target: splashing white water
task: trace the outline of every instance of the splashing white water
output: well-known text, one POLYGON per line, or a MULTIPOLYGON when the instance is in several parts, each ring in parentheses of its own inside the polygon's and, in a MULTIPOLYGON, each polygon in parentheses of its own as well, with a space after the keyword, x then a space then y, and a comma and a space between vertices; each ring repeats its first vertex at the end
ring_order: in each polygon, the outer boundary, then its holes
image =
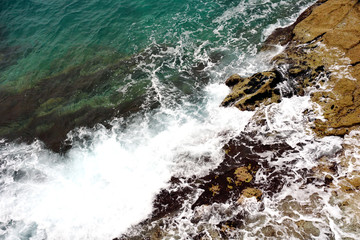
POLYGON ((63 157, 46 151, 38 141, 30 145, 6 144, 1 148, 1 181, 0 204, 0 221, 8 239, 17 238, 14 236, 26 236, 40 239, 45 235, 50 239, 101 239, 113 237, 151 213, 153 198, 160 188, 165 187, 171 176, 178 174, 189 176, 194 174, 203 175, 221 159, 221 149, 225 140, 241 131, 253 113, 217 107, 220 101, 228 91, 227 87, 216 84, 206 87, 209 100, 205 107, 205 115, 210 117, 196 119, 189 117, 183 109, 176 109, 171 115, 168 108, 165 115, 161 111, 157 112, 163 119, 161 124, 157 124, 160 129, 152 129, 154 125, 137 118, 126 130, 117 130, 122 122, 118 120, 111 131, 99 126, 96 130, 81 129, 73 135, 90 137, 92 141, 86 144, 75 143, 73 149, 63 157), (209 156, 214 162, 203 162, 200 156, 209 156))

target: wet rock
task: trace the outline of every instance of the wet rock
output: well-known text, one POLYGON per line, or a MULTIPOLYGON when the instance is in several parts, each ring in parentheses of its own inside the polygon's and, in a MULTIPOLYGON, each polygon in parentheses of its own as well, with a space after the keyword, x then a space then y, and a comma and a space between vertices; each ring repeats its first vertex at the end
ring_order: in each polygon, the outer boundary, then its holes
POLYGON ((18 171, 14 171, 13 175, 13 179, 14 181, 18 181, 26 177, 27 175, 27 173, 25 171, 21 170, 16 170, 18 171))
POLYGON ((318 0, 317 2, 305 10, 297 19, 294 23, 289 26, 282 28, 278 28, 273 31, 264 42, 262 49, 264 51, 271 49, 276 45, 279 45, 284 46, 294 39, 294 28, 302 21, 308 17, 312 13, 314 9, 322 4, 328 0, 318 0))
POLYGON ((208 63, 204 61, 205 62, 199 62, 194 66, 192 68, 192 76, 194 76, 198 82, 204 83, 205 84, 209 82, 210 78, 208 72, 205 71, 206 67, 208 67, 208 63))
POLYGON ((242 204, 245 200, 246 198, 250 198, 254 197, 258 200, 260 200, 262 195, 262 191, 258 189, 254 188, 247 188, 242 191, 242 192, 239 199, 236 201, 240 204, 242 204))
POLYGON ((350 178, 346 178, 340 181, 339 185, 340 185, 342 191, 345 192, 355 192, 359 190, 360 190, 360 176, 354 176, 350 178))
POLYGON ((251 182, 253 178, 253 176, 251 174, 251 166, 249 165, 248 167, 244 167, 236 168, 234 172, 235 179, 234 183, 236 184, 234 185, 239 185, 243 182, 251 182), (249 171, 250 170, 250 173, 249 171))
POLYGON ((285 183, 284 178, 288 177, 291 172, 291 166, 285 168, 274 172, 274 168, 269 166, 268 161, 273 161, 280 157, 285 153, 296 151, 285 143, 274 143, 265 144, 251 137, 251 133, 244 133, 228 142, 223 148, 224 154, 224 158, 222 162, 206 176, 198 178, 194 177, 186 179, 173 177, 169 183, 169 187, 161 190, 159 194, 155 197, 153 205, 154 209, 153 212, 149 218, 135 226, 118 239, 153 239, 154 234, 160 234, 161 238, 166 238, 177 237, 177 220, 183 211, 188 213, 183 218, 191 217, 187 220, 193 225, 198 227, 198 231, 191 235, 191 239, 206 239, 210 236, 216 236, 216 239, 224 239, 229 238, 234 230, 243 228, 248 213, 243 211, 238 210, 239 205, 247 198, 254 197, 259 201, 265 193, 269 197, 281 190, 285 183), (227 219, 215 225, 204 226, 203 223, 208 223, 215 213, 227 219), (261 170, 267 181, 256 182, 256 173, 261 170), (229 204, 231 207, 221 207, 223 203, 229 204))
POLYGON ((312 236, 317 237, 320 235, 320 230, 316 227, 314 226, 312 222, 308 221, 300 220, 302 221, 297 221, 296 223, 300 230, 302 230, 308 237, 312 236))
POLYGON ((188 199, 190 194, 193 193, 193 189, 188 186, 185 187, 181 186, 181 181, 177 178, 173 177, 170 182, 172 183, 171 187, 167 189, 162 189, 155 199, 153 203, 154 210, 152 214, 151 221, 156 220, 161 218, 167 215, 172 214, 177 211, 181 208, 185 200, 188 199))
POLYGON ((245 79, 241 77, 237 74, 235 74, 231 76, 225 81, 225 83, 228 87, 232 87, 239 83, 239 82, 243 82, 245 79))
POLYGON ((219 223, 217 226, 220 230, 221 238, 223 239, 227 239, 232 236, 231 235, 234 230, 239 229, 244 225, 244 221, 243 219, 245 218, 244 213, 241 213, 237 214, 233 217, 230 220, 219 223))
POLYGON ((209 60, 213 63, 217 63, 223 58, 225 54, 222 52, 216 51, 214 52, 210 52, 209 56, 209 60))
POLYGON ((206 240, 221 239, 222 237, 219 231, 212 229, 210 229, 205 232, 201 232, 201 233, 194 236, 193 239, 196 240, 206 240))
POLYGON ((224 106, 231 106, 233 105, 241 110, 253 110, 261 104, 261 103, 268 104, 272 102, 276 102, 281 99, 279 91, 276 91, 275 88, 280 82, 284 81, 281 75, 278 71, 274 70, 274 71, 265 72, 254 74, 253 76, 246 78, 242 78, 238 75, 234 75, 227 80, 226 82, 228 86, 232 86, 232 90, 230 94, 224 99, 221 105, 224 106))
POLYGON ((331 160, 331 158, 327 156, 324 156, 317 160, 317 164, 313 169, 312 167, 313 177, 319 182, 323 182, 325 186, 330 186, 334 179, 334 176, 336 176, 338 171, 337 163, 336 162, 331 160))
POLYGON ((243 189, 253 185, 252 181, 254 175, 259 167, 254 161, 253 163, 246 166, 231 169, 223 173, 219 174, 212 174, 206 177, 205 178, 206 183, 200 186, 204 191, 197 200, 192 206, 192 208, 203 205, 207 205, 215 203, 223 203, 230 200, 235 200, 239 196, 243 189))
MULTIPOLYGON (((311 92, 312 100, 320 105, 324 112, 324 117, 326 121, 316 120, 314 130, 319 136, 330 135, 337 135, 342 136, 360 125, 360 64, 360 31, 358 27, 360 23, 360 3, 356 0, 321 0, 308 9, 297 19, 295 23, 285 28, 276 29, 264 43, 263 51, 271 49, 276 44, 286 46, 283 52, 274 57, 272 61, 276 69, 281 69, 282 76, 286 79, 292 92, 299 95, 311 92), (310 87, 316 87, 316 92, 310 87)), ((266 88, 263 82, 259 81, 261 88, 252 87, 252 82, 248 77, 244 84, 234 85, 232 91, 223 101, 222 106, 235 106, 242 110, 253 110, 260 104, 268 104, 280 100, 273 92, 274 88, 266 88)), ((267 73, 268 79, 264 82, 273 80, 267 73)), ((265 73, 257 73, 263 75, 265 73)))
POLYGON ((262 229, 262 233, 267 237, 277 237, 276 229, 275 229, 271 226, 267 226, 262 229))
MULTIPOLYGON (((217 168, 213 170, 207 175, 198 179, 189 179, 185 181, 194 189, 201 188, 203 192, 190 207, 194 209, 200 206, 209 205, 216 203, 224 203, 229 201, 236 202, 241 196, 248 197, 253 196, 260 199, 264 191, 271 195, 279 191, 285 182, 281 179, 290 172, 285 168, 283 171, 272 172, 273 168, 269 167, 266 156, 267 152, 271 153, 272 159, 276 159, 286 152, 294 151, 287 143, 263 144, 244 135, 240 136, 229 141, 224 147, 225 156, 223 161, 217 168), (260 168, 267 169, 266 173, 268 181, 260 184, 255 184, 255 175, 260 168)), ((178 191, 173 193, 180 199, 184 194, 178 191)), ((178 186, 173 188, 187 190, 178 186)), ((185 194, 190 194, 190 191, 185 194)), ((159 211, 155 209, 155 212, 159 211)))

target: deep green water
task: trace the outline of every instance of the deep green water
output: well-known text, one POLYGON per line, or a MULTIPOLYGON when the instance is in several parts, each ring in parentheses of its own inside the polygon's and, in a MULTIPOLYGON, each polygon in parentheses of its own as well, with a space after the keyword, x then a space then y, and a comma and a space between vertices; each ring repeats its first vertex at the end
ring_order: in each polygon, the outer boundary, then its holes
POLYGON ((178 47, 181 56, 186 62, 185 67, 198 61, 193 52, 203 45, 200 50, 205 51, 209 54, 218 49, 230 58, 229 54, 240 50, 244 51, 252 45, 258 45, 264 37, 264 28, 279 21, 286 22, 288 17, 298 12, 300 8, 313 1, 192 1, 186 0, 178 1, 130 1, 126 0, 84 1, 65 0, 59 1, 38 0, 34 1, 4 0, 1 4, 0 24, 1 28, 1 46, 12 49, 18 54, 2 61, 12 61, 12 65, 1 70, 1 83, 3 87, 27 88, 41 79, 58 74, 79 65, 93 65, 89 67, 84 66, 84 74, 94 71, 110 64, 120 58, 128 57, 139 53, 153 44, 163 44, 167 46, 178 47))

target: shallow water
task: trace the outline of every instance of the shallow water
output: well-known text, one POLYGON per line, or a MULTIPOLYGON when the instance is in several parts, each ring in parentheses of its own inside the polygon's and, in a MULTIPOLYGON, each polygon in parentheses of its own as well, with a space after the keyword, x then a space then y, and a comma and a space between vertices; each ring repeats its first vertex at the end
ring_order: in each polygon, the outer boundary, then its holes
MULTIPOLYGON (((264 196, 262 203, 250 200, 243 206, 233 207, 230 203, 214 205, 204 209, 203 221, 196 224, 189 222, 195 212, 185 207, 173 221, 167 238, 188 239, 201 230, 211 237, 211 228, 230 217, 221 211, 231 208, 234 214, 243 211, 252 213, 244 220, 246 225, 229 235, 234 238, 252 239, 270 237, 277 239, 287 236, 294 239, 340 239, 346 237, 356 238, 360 234, 343 223, 351 222, 351 215, 332 203, 332 195, 326 188, 304 183, 307 179, 299 174, 303 171, 309 171, 320 164, 315 159, 325 154, 335 162, 340 162, 334 155, 341 148, 342 140, 335 137, 318 139, 311 134, 311 116, 301 114, 307 109, 316 108, 307 96, 291 98, 265 108, 267 126, 258 127, 251 124, 253 112, 241 112, 232 108, 220 108, 219 104, 230 90, 222 82, 233 73, 247 75, 270 68, 269 60, 274 53, 257 53, 261 43, 276 27, 290 24, 312 1, 255 1, 130 1, 126 0, 90 1, 16 1, 1 3, 0 14, 1 47, 15 53, 5 60, 6 66, 0 69, 0 88, 15 91, 31 88, 36 83, 79 66, 85 76, 127 59, 136 59, 130 72, 118 71, 105 87, 66 103, 61 109, 75 109, 85 102, 95 106, 109 105, 110 97, 117 93, 119 99, 140 97, 144 99, 140 111, 129 116, 112 119, 110 129, 99 125, 91 129, 81 128, 68 133, 68 139, 74 147, 63 156, 47 150, 39 140, 29 145, 2 140, 0 150, 0 239, 107 239, 119 236, 131 226, 145 219, 152 212, 152 201, 161 188, 167 188, 171 176, 192 177, 203 177, 220 164, 224 156, 223 145, 243 131, 256 130, 259 134, 254 137, 263 142, 284 142, 298 151, 295 155, 291 153, 285 154, 269 164, 279 170, 284 168, 291 172, 283 178, 288 182, 281 191, 273 196, 264 196), (158 104, 151 108, 153 102, 158 104)), ((259 170, 255 181, 266 181, 267 174, 259 170)), ((263 159, 271 158, 271 152, 266 152, 263 159)), ((343 168, 343 172, 353 171, 343 168)))

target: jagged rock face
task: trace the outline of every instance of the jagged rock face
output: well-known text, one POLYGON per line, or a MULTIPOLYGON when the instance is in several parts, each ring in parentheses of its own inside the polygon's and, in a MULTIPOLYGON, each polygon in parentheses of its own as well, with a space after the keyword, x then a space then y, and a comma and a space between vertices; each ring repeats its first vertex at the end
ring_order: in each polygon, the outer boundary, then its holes
POLYGON ((360 125, 360 30, 360 2, 356 0, 321 0, 304 12, 295 23, 288 27, 275 30, 273 34, 268 37, 262 50, 271 49, 273 45, 278 44, 286 46, 285 50, 273 58, 274 69, 269 72, 255 74, 249 78, 236 77, 242 81, 226 81, 232 83, 232 91, 225 99, 221 105, 226 106, 233 105, 242 110, 253 110, 262 103, 266 105, 280 100, 287 94, 278 94, 279 83, 287 80, 292 93, 300 95, 310 91, 306 88, 313 86, 319 89, 311 93, 312 100, 322 107, 324 117, 326 121, 316 120, 314 130, 319 135, 343 135, 360 125), (275 77, 280 70, 283 78, 275 77))
POLYGON ((260 103, 264 102, 268 103, 273 102, 280 100, 280 93, 279 89, 275 89, 278 83, 284 81, 279 72, 275 71, 269 71, 255 74, 248 78, 241 78, 240 76, 236 75, 231 76, 226 82, 228 86, 232 86, 232 92, 226 97, 222 103, 222 106, 228 106, 233 105, 242 110, 253 110, 258 107, 260 103))
MULTIPOLYGON (((173 177, 170 181, 170 187, 162 190, 156 197, 154 201, 154 210, 149 218, 140 223, 123 235, 115 239, 117 240, 158 239, 168 239, 178 236, 176 231, 180 230, 177 226, 177 218, 185 211, 189 211, 189 221, 199 229, 191 237, 191 239, 202 239, 203 232, 200 228, 204 228, 213 235, 213 239, 231 239, 231 231, 237 229, 241 229, 249 213, 242 211, 233 215, 225 221, 221 221, 217 225, 203 226, 211 215, 205 213, 210 206, 227 203, 231 206, 224 212, 218 209, 216 214, 229 214, 232 210, 237 209, 239 205, 244 204, 248 198, 254 198, 258 201, 261 201, 263 195, 272 196, 280 191, 286 183, 286 177, 291 177, 293 174, 291 170, 291 164, 278 171, 274 171, 275 167, 268 163, 290 153, 297 153, 297 150, 293 148, 284 142, 265 144, 251 136, 251 132, 241 134, 224 145, 223 149, 225 155, 223 160, 216 169, 212 170, 205 176, 200 178, 194 177, 188 179, 173 177), (266 177, 267 181, 256 181, 256 175, 259 171, 266 177)), ((312 173, 307 170, 302 170, 301 174, 305 179, 312 173)))
MULTIPOLYGON (((331 135, 344 136, 343 150, 337 154, 344 175, 333 181, 333 176, 337 174, 337 166, 332 164, 329 158, 324 155, 319 161, 319 165, 312 170, 314 179, 321 179, 332 193, 333 199, 344 212, 351 212, 355 215, 359 216, 360 183, 358 159, 359 154, 360 116, 360 0, 323 0, 318 2, 303 13, 294 24, 288 27, 275 30, 266 41, 262 51, 272 49, 274 45, 279 44, 285 47, 284 51, 272 59, 274 67, 270 72, 281 72, 281 76, 285 79, 276 83, 275 89, 281 89, 280 85, 285 82, 289 83, 292 93, 298 95, 309 94, 313 102, 318 103, 321 107, 324 120, 315 120, 313 130, 319 137, 331 135)), ((253 110, 260 104, 264 105, 281 100, 282 94, 279 99, 269 97, 244 108, 242 104, 235 104, 243 101, 247 96, 243 93, 245 89, 251 88, 250 79, 258 74, 248 78, 236 77, 241 80, 230 86, 233 91, 224 99, 223 106, 233 105, 242 110, 253 110)), ((314 228, 310 222, 298 221, 296 225, 315 236, 319 235, 318 229, 314 228)), ((259 193, 255 190, 241 193, 255 196, 259 193)), ((257 121, 261 122, 261 108, 254 116, 260 116, 257 121)), ((250 97, 263 93, 257 89, 250 97)), ((348 228, 358 229, 357 223, 348 228)))
POLYGON ((360 101, 359 97, 360 93, 359 87, 360 75, 360 5, 359 1, 353 0, 330 0, 325 3, 313 9, 311 14, 306 18, 297 24, 293 31, 294 36, 293 40, 285 52, 287 58, 305 59, 306 63, 310 65, 312 69, 322 66, 326 71, 328 75, 328 80, 326 84, 322 84, 321 88, 312 95, 312 100, 320 104, 324 112, 325 122, 318 120, 315 123, 315 131, 320 135, 343 135, 355 127, 360 124, 360 101), (306 57, 295 55, 296 50, 295 46, 306 44, 313 49, 307 52, 306 57))

